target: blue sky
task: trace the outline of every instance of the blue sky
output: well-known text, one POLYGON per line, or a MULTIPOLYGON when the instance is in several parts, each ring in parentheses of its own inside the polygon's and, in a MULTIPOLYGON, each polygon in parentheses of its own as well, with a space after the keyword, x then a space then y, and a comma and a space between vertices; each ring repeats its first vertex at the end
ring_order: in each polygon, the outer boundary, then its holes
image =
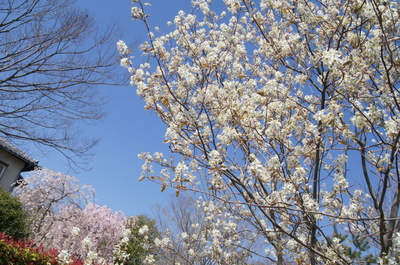
MULTIPOLYGON (((106 205, 115 210, 120 210, 128 215, 151 214, 151 207, 156 203, 163 203, 168 197, 168 192, 161 193, 158 185, 145 180, 141 182, 136 182, 141 172, 142 161, 137 158, 138 154, 143 151, 153 152, 158 151, 168 153, 168 147, 162 143, 165 130, 165 126, 153 112, 143 110, 144 103, 136 94, 134 87, 128 85, 117 87, 107 86, 100 88, 102 94, 108 99, 109 103, 103 108, 107 116, 96 125, 87 129, 86 134, 99 136, 102 140, 94 149, 95 155, 92 160, 92 170, 75 173, 70 171, 63 157, 55 153, 48 154, 46 157, 32 153, 35 159, 39 160, 41 166, 72 175, 77 176, 82 184, 91 184, 96 190, 97 204, 106 205)), ((133 43, 139 39, 146 40, 146 33, 144 25, 137 21, 131 21, 130 10, 132 6, 131 0, 77 0, 77 6, 88 9, 101 27, 106 27, 108 23, 117 22, 119 30, 124 34, 120 38, 126 41, 128 45, 133 43)), ((190 11, 190 0, 152 0, 147 12, 152 16, 148 19, 152 27, 158 26, 165 29, 167 21, 172 20, 179 10, 190 11)), ((136 58, 135 64, 139 65, 146 58, 140 56, 134 46, 133 53, 136 58)), ((125 69, 119 68, 121 74, 125 73, 125 69)))

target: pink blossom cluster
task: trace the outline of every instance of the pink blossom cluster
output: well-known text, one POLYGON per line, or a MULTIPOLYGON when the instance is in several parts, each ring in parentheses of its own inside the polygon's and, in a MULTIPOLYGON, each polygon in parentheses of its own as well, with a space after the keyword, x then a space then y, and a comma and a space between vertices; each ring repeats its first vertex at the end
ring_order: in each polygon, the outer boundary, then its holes
POLYGON ((83 260, 104 263, 112 263, 114 259, 114 247, 120 245, 120 240, 125 236, 127 227, 127 219, 122 212, 113 212, 108 206, 100 206, 92 202, 94 198, 94 191, 92 187, 88 185, 80 185, 75 177, 47 169, 35 170, 28 178, 24 179, 24 183, 15 189, 15 193, 20 199, 29 215, 29 226, 30 238, 41 244, 47 249, 55 248, 63 251, 69 255, 72 254, 83 260))

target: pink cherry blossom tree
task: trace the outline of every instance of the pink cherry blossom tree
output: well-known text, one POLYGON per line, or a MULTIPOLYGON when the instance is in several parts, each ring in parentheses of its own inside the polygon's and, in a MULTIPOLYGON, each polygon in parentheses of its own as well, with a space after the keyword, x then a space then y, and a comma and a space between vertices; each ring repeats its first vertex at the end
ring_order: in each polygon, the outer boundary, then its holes
POLYGON ((94 200, 94 189, 89 185, 80 185, 78 181, 75 177, 44 168, 35 170, 26 178, 22 180, 14 190, 15 194, 19 197, 29 215, 29 230, 32 238, 37 242, 42 242, 48 232, 63 209, 68 206, 73 206, 83 208, 88 203, 94 200))
POLYGON ((119 212, 113 212, 108 206, 100 206, 90 202, 83 210, 73 205, 65 207, 56 217, 53 224, 47 233, 43 241, 46 246, 65 250, 84 260, 87 259, 90 253, 94 253, 99 258, 111 264, 114 259, 114 248, 124 236, 126 228, 126 223, 127 219, 123 213, 119 212))
POLYGON ((365 240, 371 246, 370 251, 384 263, 399 263, 400 221, 400 158, 400 25, 398 1, 362 0, 349 1, 345 0, 194 0, 192 13, 180 11, 169 25, 171 30, 164 34, 157 30, 152 32, 150 26, 151 18, 146 11, 147 4, 135 0, 131 17, 144 23, 149 32, 148 39, 141 46, 141 51, 150 58, 138 67, 130 55, 127 46, 123 41, 118 42, 118 50, 123 56, 121 63, 131 74, 131 83, 145 102, 145 108, 154 111, 167 126, 165 140, 174 154, 174 160, 165 158, 161 153, 144 153, 139 156, 144 160, 142 179, 147 178, 160 184, 162 188, 172 187, 178 191, 187 190, 208 194, 228 204, 246 206, 242 216, 248 216, 253 228, 264 236, 266 253, 277 264, 293 263, 302 264, 351 264, 362 261, 348 254, 348 242, 335 238, 334 230, 365 240), (163 168, 157 173, 159 164, 163 168))
POLYGON ((47 169, 38 169, 32 173, 29 177, 25 178, 15 190, 15 194, 19 197, 29 215, 29 225, 30 237, 48 249, 54 248, 66 251, 83 260, 90 261, 113 263, 114 257, 114 252, 115 248, 121 245, 121 239, 130 235, 126 235, 127 225, 127 219, 123 213, 119 212, 114 212, 106 206, 100 206, 93 203, 94 199, 94 191, 92 187, 88 185, 80 185, 77 178, 47 169))

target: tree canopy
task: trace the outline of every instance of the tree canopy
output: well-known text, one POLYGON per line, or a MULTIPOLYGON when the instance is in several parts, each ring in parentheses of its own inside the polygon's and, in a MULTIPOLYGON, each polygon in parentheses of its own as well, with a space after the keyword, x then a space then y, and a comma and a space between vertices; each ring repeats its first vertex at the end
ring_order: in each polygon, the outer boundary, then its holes
POLYGON ((34 143, 43 150, 48 150, 47 147, 58 150, 73 162, 78 162, 97 141, 82 138, 78 125, 83 121, 90 121, 99 119, 103 115, 101 108, 104 101, 93 87, 97 84, 114 83, 111 72, 117 61, 110 42, 114 33, 112 28, 101 30, 96 26, 93 18, 86 10, 82 10, 74 6, 74 0, 15 0, 0 2, 0 136, 14 143, 21 143, 27 140, 34 143))
POLYGON ((115 212, 106 206, 101 206, 94 203, 94 189, 89 185, 80 185, 76 177, 46 169, 34 170, 14 191, 21 202, 28 215, 28 238, 34 240, 35 244, 41 245, 47 250, 56 249, 60 252, 59 258, 72 261, 71 257, 79 259, 87 263, 110 264, 117 260, 124 262, 127 257, 124 246, 132 237, 129 230, 135 228, 135 221, 127 227, 127 217, 121 212, 115 212))
POLYGON ((151 32, 145 3, 133 0, 132 17, 144 23, 149 31, 148 40, 140 46, 149 61, 138 66, 123 41, 118 43, 120 52, 124 57, 121 62, 131 74, 131 83, 145 102, 145 108, 154 111, 166 125, 165 141, 175 155, 174 159, 167 159, 162 153, 143 153, 140 157, 145 160, 142 177, 160 183, 163 189, 169 186, 177 190, 191 190, 215 197, 226 203, 246 206, 242 213, 265 240, 265 256, 277 264, 292 262, 300 264, 349 264, 362 261, 349 257, 345 243, 332 236, 334 227, 341 233, 350 234, 356 238, 364 238, 371 246, 370 251, 383 262, 399 263, 400 221, 400 166, 399 162, 400 132, 400 56, 399 52, 400 36, 399 3, 395 1, 365 0, 226 0, 222 1, 194 0, 192 13, 180 11, 169 25, 171 30, 167 33, 151 32), (158 173, 158 164, 163 167, 158 173))
POLYGON ((130 225, 131 236, 128 241, 126 247, 126 251, 129 255, 129 258, 123 263, 129 265, 136 265, 147 264, 145 260, 151 257, 152 261, 157 254, 154 247, 154 243, 155 239, 159 236, 159 232, 155 220, 145 215, 140 215, 136 217, 131 217, 128 221, 129 227, 130 225))
POLYGON ((6 234, 11 236, 16 239, 20 239, 26 237, 28 232, 27 225, 27 218, 28 216, 20 200, 16 197, 12 196, 9 192, 5 191, 1 186, 0 189, 0 231, 6 234))

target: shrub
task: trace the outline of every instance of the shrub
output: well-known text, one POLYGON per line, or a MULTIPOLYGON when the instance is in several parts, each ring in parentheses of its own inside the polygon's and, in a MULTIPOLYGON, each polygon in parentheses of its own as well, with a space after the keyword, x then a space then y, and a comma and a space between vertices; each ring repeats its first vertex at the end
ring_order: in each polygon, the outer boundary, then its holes
POLYGON ((22 264, 43 265, 48 264, 55 265, 59 264, 57 261, 58 253, 56 250, 44 251, 43 247, 34 245, 33 241, 23 241, 22 239, 16 240, 4 233, 0 233, 0 255, 1 265, 6 265, 17 264, 24 265, 22 264))
MULTIPOLYGON (((26 241, 20 239, 16 240, 12 237, 4 233, 0 232, 0 265, 13 265, 17 264, 20 265, 59 265, 64 264, 58 260, 59 251, 55 249, 51 249, 46 251, 42 245, 36 246, 32 240, 26 241)), ((70 265, 83 265, 83 261, 71 257, 71 261, 70 265)))
POLYGON ((9 235, 16 239, 23 238, 26 234, 27 224, 26 226, 27 214, 23 208, 22 204, 18 198, 13 196, 2 188, 0 186, 0 231, 9 235))

